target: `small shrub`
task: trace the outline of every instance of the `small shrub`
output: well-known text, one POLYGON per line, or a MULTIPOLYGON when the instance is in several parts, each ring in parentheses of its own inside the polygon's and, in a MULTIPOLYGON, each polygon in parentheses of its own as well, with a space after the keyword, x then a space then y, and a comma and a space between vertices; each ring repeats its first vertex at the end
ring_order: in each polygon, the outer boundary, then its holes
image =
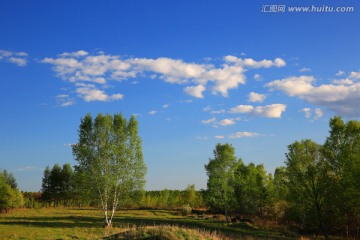
POLYGON ((192 210, 192 208, 188 205, 186 205, 182 207, 182 214, 183 216, 187 216, 187 215, 191 214, 192 210))

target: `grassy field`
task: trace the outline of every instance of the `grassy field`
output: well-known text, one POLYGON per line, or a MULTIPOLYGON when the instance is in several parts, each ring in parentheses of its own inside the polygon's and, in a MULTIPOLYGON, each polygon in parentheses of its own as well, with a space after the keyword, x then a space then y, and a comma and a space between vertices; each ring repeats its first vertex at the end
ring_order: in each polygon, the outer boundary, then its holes
POLYGON ((195 216, 182 217, 178 212, 161 210, 134 210, 118 211, 114 220, 113 228, 107 229, 102 227, 103 220, 101 210, 97 209, 59 208, 45 208, 41 209, 20 209, 7 214, 0 214, 0 239, 100 239, 104 238, 111 239, 170 239, 173 237, 167 238, 165 232, 170 236, 180 236, 172 239, 224 239, 226 235, 230 239, 295 239, 288 234, 285 238, 284 234, 278 231, 268 231, 259 229, 248 224, 239 224, 228 226, 221 220, 210 217, 206 219, 195 216), (160 237, 161 233, 165 236, 160 237), (133 237, 137 234, 136 238, 133 237))

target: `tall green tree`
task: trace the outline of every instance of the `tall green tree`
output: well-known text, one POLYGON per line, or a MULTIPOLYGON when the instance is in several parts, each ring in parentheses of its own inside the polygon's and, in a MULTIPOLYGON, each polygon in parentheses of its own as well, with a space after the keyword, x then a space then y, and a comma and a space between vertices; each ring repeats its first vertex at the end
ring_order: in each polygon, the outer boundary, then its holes
POLYGON ((46 202, 50 203, 52 198, 51 193, 51 187, 50 176, 51 170, 49 166, 47 166, 44 171, 43 177, 42 180, 42 190, 41 188, 42 195, 42 199, 46 202))
POLYGON ((322 146, 310 140, 303 140, 300 142, 296 141, 296 142, 288 146, 288 151, 285 163, 287 168, 286 171, 288 182, 290 201, 296 209, 301 211, 302 214, 307 215, 306 220, 311 221, 311 215, 315 212, 315 223, 317 223, 319 229, 327 239, 326 218, 331 209, 331 202, 334 194, 333 189, 332 179, 329 173, 329 164, 324 158, 321 152, 321 148, 322 146))
POLYGON ((50 173, 50 193, 54 202, 54 205, 55 207, 60 205, 60 202, 63 196, 62 181, 63 181, 62 176, 62 169, 60 165, 59 164, 55 164, 51 170, 50 173))
MULTIPOLYGON (((16 189, 18 188, 14 188, 13 189, 14 185, 10 185, 8 181, 10 179, 5 179, 4 175, 0 173, 0 211, 4 210, 7 212, 9 209, 16 208, 20 207, 24 205, 23 195, 16 189)), ((9 176, 11 174, 9 174, 5 176, 9 176)), ((13 179, 15 181, 16 181, 14 177, 13 179)))
POLYGON ((197 198, 197 192, 196 194, 195 184, 190 184, 192 185, 188 185, 184 191, 184 201, 186 205, 188 205, 193 208, 195 207, 197 198))
POLYGON ((229 210, 233 209, 236 203, 234 189, 235 172, 241 161, 236 159, 234 148, 229 144, 217 144, 214 151, 214 159, 209 159, 209 163, 205 165, 206 172, 208 176, 207 187, 206 200, 210 208, 218 210, 222 209, 224 211, 228 225, 230 223, 228 215, 229 210))
POLYGON ((329 120, 330 134, 326 140, 323 149, 323 153, 330 165, 332 177, 334 175, 333 191, 337 193, 332 200, 334 204, 333 209, 335 216, 332 218, 338 220, 337 225, 346 225, 346 235, 349 235, 349 227, 359 234, 360 222, 360 169, 360 122, 356 120, 351 120, 345 123, 342 118, 337 116, 329 120))
POLYGON ((138 134, 138 123, 133 115, 129 121, 120 114, 110 115, 98 114, 94 121, 90 114, 87 114, 81 121, 79 129, 79 139, 77 144, 72 147, 73 154, 78 163, 77 171, 82 173, 83 179, 82 183, 91 188, 95 189, 95 194, 99 197, 104 213, 104 226, 111 226, 113 217, 116 209, 121 199, 126 199, 129 194, 143 189, 145 182, 144 177, 146 173, 146 166, 143 159, 141 140, 138 134))
POLYGON ((11 188, 17 190, 17 183, 15 178, 13 174, 14 173, 10 173, 6 170, 3 170, 2 173, 2 175, 6 183, 10 185, 11 188))
POLYGON ((256 165, 250 162, 247 166, 241 163, 235 172, 235 176, 236 180, 234 186, 239 209, 241 213, 246 214, 257 214, 262 215, 265 213, 265 209, 269 206, 270 202, 270 191, 272 187, 272 176, 267 174, 263 165, 256 165))
POLYGON ((74 175, 73 170, 70 164, 68 163, 67 163, 63 165, 61 172, 61 197, 64 202, 65 205, 67 205, 70 200, 74 197, 74 175))

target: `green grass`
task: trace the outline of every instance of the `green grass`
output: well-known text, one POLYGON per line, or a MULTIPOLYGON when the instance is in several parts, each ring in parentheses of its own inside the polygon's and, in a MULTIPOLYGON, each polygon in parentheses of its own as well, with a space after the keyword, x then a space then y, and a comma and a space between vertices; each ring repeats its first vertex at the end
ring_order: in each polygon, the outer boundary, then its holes
MULTIPOLYGON (((0 239, 100 239, 123 232, 144 229, 154 229, 150 231, 157 231, 158 226, 171 226, 181 230, 171 230, 176 239, 207 239, 205 238, 192 238, 196 231, 201 232, 205 232, 210 235, 216 232, 222 235, 230 236, 234 239, 265 239, 286 239, 281 232, 264 230, 245 224, 238 224, 231 226, 227 226, 223 220, 218 220, 213 218, 203 219, 196 216, 188 217, 181 216, 181 212, 158 210, 135 210, 117 211, 113 223, 113 227, 109 229, 102 227, 103 220, 102 215, 102 211, 98 209, 58 208, 43 208, 41 209, 20 209, 7 214, 0 214, 0 239)), ((141 239, 162 239, 160 238, 138 238, 141 239)), ((288 235, 287 239, 294 238, 288 235)))

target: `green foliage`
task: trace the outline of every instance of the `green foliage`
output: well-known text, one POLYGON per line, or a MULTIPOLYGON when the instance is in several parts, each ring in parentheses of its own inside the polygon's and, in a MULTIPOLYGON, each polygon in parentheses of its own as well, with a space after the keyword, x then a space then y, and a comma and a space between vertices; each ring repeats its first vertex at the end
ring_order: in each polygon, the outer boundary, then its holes
POLYGON ((300 142, 297 141, 288 147, 289 151, 286 155, 287 160, 286 161, 287 170, 286 172, 288 180, 289 194, 290 203, 307 218, 308 222, 315 221, 319 228, 326 236, 326 231, 324 225, 327 214, 331 208, 331 201, 333 194, 333 188, 331 176, 329 174, 329 166, 326 160, 321 153, 321 145, 318 144, 310 140, 304 140, 300 142), (314 213, 313 218, 311 215, 314 213))
POLYGON ((184 192, 184 200, 186 204, 192 207, 196 206, 196 200, 197 196, 195 188, 195 184, 192 184, 187 186, 184 192))
POLYGON ((16 182, 15 179, 12 174, 8 174, 6 173, 8 172, 4 171, 5 174, 0 174, 0 211, 3 211, 8 212, 9 209, 18 208, 23 206, 24 204, 23 195, 16 189, 18 188, 12 188, 16 186, 15 185, 10 183, 12 183, 16 182), (8 176, 12 176, 13 179, 9 182, 9 180, 8 176))
POLYGON ((338 225, 345 225, 347 230, 346 235, 350 232, 358 232, 360 221, 360 167, 360 122, 356 120, 352 120, 345 122, 339 117, 335 117, 330 120, 330 135, 326 140, 322 151, 329 164, 329 174, 333 177, 332 190, 335 194, 332 198, 333 205, 332 212, 332 219, 336 219, 338 225))
POLYGON ((255 214, 264 215, 266 209, 269 205, 271 200, 271 193, 273 190, 273 181, 272 176, 267 174, 262 164, 255 166, 252 162, 246 166, 242 162, 236 170, 235 175, 235 182, 234 186, 237 200, 238 204, 238 208, 242 214, 255 214))
POLYGON ((228 211, 232 210, 235 206, 236 201, 234 187, 235 176, 235 172, 239 166, 243 162, 241 160, 237 160, 235 156, 235 149, 231 145, 227 144, 217 144, 214 153, 214 159, 210 159, 208 164, 205 166, 206 172, 208 176, 207 186, 206 201, 210 208, 216 211, 223 210, 227 219, 228 224, 229 222, 228 215, 228 211))
POLYGON ((62 167, 58 164, 55 164, 51 170, 49 166, 45 167, 42 183, 42 199, 50 204, 53 202, 54 206, 58 206, 62 204, 67 206, 72 199, 73 201, 74 193, 74 174, 70 164, 66 163, 62 167))
POLYGON ((16 190, 17 188, 17 183, 15 178, 13 174, 8 172, 6 171, 8 170, 3 170, 1 174, 3 177, 6 183, 9 184, 11 188, 16 190))
POLYGON ((193 208, 204 208, 203 196, 202 198, 203 193, 199 191, 195 191, 195 185, 189 185, 186 189, 182 191, 178 190, 170 190, 166 189, 159 191, 146 191, 143 200, 141 207, 145 208, 158 209, 181 209, 183 205, 188 205, 193 208))
POLYGON ((191 214, 192 210, 193 209, 189 206, 191 205, 184 205, 181 210, 183 216, 186 216, 191 214))
POLYGON ((145 182, 146 167, 143 158, 141 140, 138 134, 138 123, 133 115, 129 121, 120 114, 110 115, 106 115, 98 114, 94 121, 90 114, 87 114, 81 121, 79 129, 79 139, 77 144, 72 146, 73 154, 78 163, 76 167, 77 174, 82 177, 78 179, 84 189, 93 189, 93 192, 87 192, 88 194, 96 196, 100 201, 103 208, 105 225, 110 226, 115 211, 118 205, 120 200, 126 200, 133 191, 139 191, 143 189, 145 182), (108 210, 110 210, 111 216, 108 217, 108 210))

